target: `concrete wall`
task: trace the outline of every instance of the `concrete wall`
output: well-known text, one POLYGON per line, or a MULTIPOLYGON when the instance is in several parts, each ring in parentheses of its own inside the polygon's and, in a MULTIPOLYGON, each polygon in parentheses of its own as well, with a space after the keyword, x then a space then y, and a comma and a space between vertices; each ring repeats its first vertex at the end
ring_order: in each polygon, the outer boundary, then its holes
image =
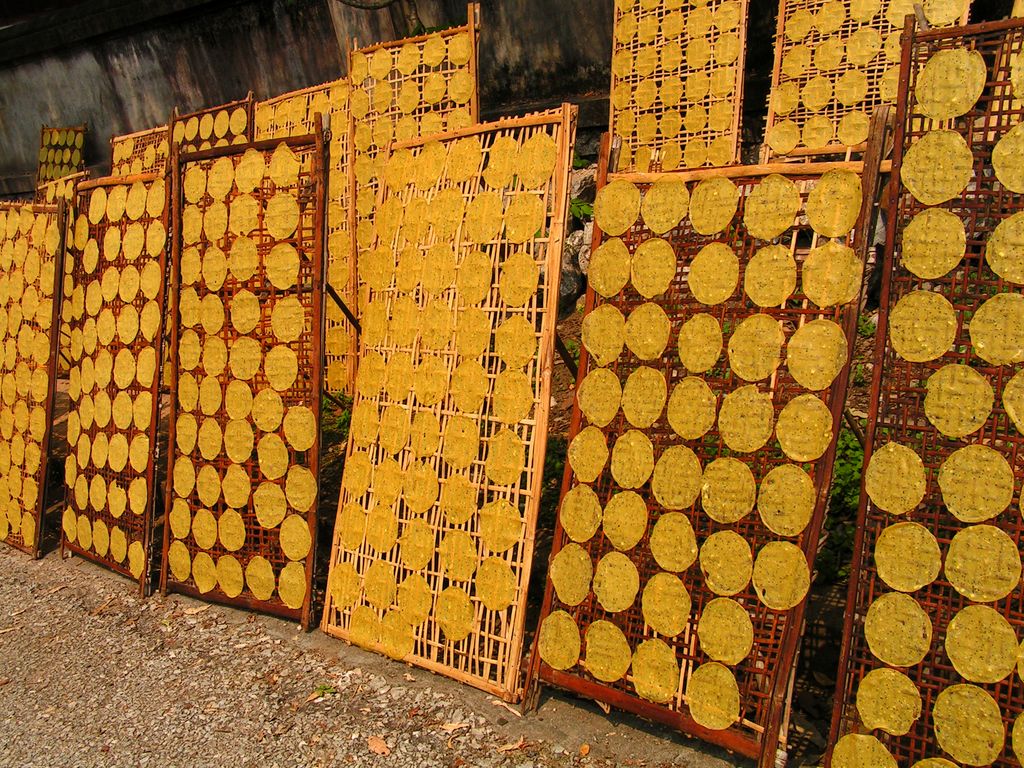
MULTIPOLYGON (((260 98, 336 78, 342 74, 342 60, 326 0, 265 0, 261 2, 228 2, 210 3, 115 32, 0 65, 0 193, 22 185, 34 170, 40 125, 89 124, 87 160, 96 171, 104 171, 109 163, 109 137, 165 123, 175 105, 185 112, 243 97, 251 88, 260 98)), ((352 13, 351 25, 367 35, 376 34, 377 14, 352 13)))
MULTIPOLYGON (((90 124, 86 158, 95 173, 105 172, 109 161, 109 137, 164 123, 175 105, 185 112, 243 97, 251 88, 258 99, 336 78, 344 72, 344 51, 353 36, 363 45, 403 35, 389 11, 362 11, 331 0, 101 0, 47 15, 34 35, 22 35, 15 46, 0 38, 0 194, 23 191, 31 186, 40 125, 90 124), (102 6, 106 16, 98 17, 95 7, 102 6)), ((612 0, 483 0, 480 66, 482 106, 485 117, 539 108, 566 99, 583 102, 583 122, 600 125, 605 116, 611 39, 612 0)), ((444 27, 466 23, 466 0, 419 0, 416 5, 426 27, 444 27)))
MULTIPOLYGON (((105 172, 109 158, 108 137, 162 124, 176 105, 185 112, 242 97, 251 88, 260 99, 339 77, 344 71, 348 41, 355 37, 364 45, 400 37, 406 32, 393 10, 357 10, 337 0, 40 0, 43 4, 28 23, 0 30, 0 195, 30 190, 41 124, 68 125, 89 121, 90 131, 86 157, 95 172, 105 172)), ((613 0, 481 0, 483 21, 480 48, 481 105, 484 119, 538 109, 567 100, 580 104, 582 137, 591 139, 607 122, 613 0)), ((772 60, 772 44, 778 0, 752 0, 744 108, 745 143, 753 147, 760 140, 772 60)), ((415 0, 422 21, 428 28, 465 24, 467 0, 415 0)), ((1011 0, 973 0, 972 21, 999 18, 1009 13, 1011 0)))

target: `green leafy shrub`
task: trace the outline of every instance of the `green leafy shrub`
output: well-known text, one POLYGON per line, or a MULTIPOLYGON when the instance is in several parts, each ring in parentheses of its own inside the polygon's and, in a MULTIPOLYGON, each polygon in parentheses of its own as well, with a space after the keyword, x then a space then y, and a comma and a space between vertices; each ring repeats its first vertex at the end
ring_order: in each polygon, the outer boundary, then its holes
POLYGON ((844 428, 838 438, 830 495, 829 510, 825 521, 826 541, 816 561, 820 582, 832 583, 848 576, 852 555, 857 513, 859 502, 863 460, 863 451, 857 438, 851 430, 844 428))

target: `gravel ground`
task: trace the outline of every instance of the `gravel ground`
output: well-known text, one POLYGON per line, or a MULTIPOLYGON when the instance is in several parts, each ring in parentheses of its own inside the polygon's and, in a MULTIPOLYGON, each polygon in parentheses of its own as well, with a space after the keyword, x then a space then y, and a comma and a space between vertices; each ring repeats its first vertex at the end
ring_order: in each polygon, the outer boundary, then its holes
POLYGON ((61 561, 56 553, 36 562, 0 545, 0 766, 95 766, 260 766, 264 768, 347 765, 398 768, 426 766, 685 766, 712 768, 749 764, 723 752, 622 714, 606 715, 592 704, 545 690, 539 711, 521 718, 488 695, 427 672, 387 660, 315 632, 304 633, 286 622, 176 596, 140 599, 129 582, 80 559, 61 561))

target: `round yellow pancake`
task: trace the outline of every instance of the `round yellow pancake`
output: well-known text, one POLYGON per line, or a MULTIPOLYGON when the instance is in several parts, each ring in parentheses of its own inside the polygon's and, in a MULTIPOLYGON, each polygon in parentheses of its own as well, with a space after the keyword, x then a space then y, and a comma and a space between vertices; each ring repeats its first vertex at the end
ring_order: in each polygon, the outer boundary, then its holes
POLYGON ((581 646, 579 629, 571 615, 563 610, 555 610, 544 618, 539 631, 538 648, 541 659, 551 667, 558 670, 568 670, 579 662, 581 646))
POLYGON ((619 236, 626 232, 638 218, 641 205, 641 194, 634 184, 625 180, 616 180, 601 188, 597 194, 594 206, 594 221, 603 233, 613 236, 619 236))
POLYGON ((578 605, 588 596, 593 576, 593 565, 587 552, 577 544, 569 543, 555 554, 549 567, 549 577, 558 599, 561 603, 570 606, 578 605))
POLYGON ((923 461, 911 448, 895 442, 889 442, 874 451, 867 466, 864 479, 866 492, 874 505, 890 514, 897 515, 905 514, 918 506, 924 497, 927 482, 923 461))
POLYGON ((802 206, 799 191, 792 181, 778 174, 773 174, 766 177, 753 189, 745 203, 744 222, 748 231, 753 237, 764 240, 772 240, 793 226, 797 214, 802 206))
POLYGON ((909 677, 899 671, 887 668, 873 669, 858 683, 856 695, 856 708, 862 722, 867 729, 879 729, 894 735, 905 735, 921 716, 922 704, 920 693, 909 677))
POLYGON ((698 552, 695 535, 689 519, 683 514, 676 512, 668 512, 660 515, 651 530, 649 541, 651 553, 658 565, 667 571, 678 572, 684 571, 696 560, 698 552))
POLYGON ((715 234, 724 230, 735 216, 740 192, 738 188, 728 179, 723 177, 711 177, 700 182, 694 189, 690 203, 690 224, 698 234, 707 235, 715 234))
POLYGON ((682 582, 678 577, 668 573, 657 573, 648 580, 642 595, 642 612, 646 623, 659 634, 668 637, 675 637, 687 627, 691 606, 690 596, 682 582))
POLYGON ((690 289, 697 301, 706 305, 715 305, 726 301, 734 292, 738 281, 739 263, 736 255, 726 243, 714 242, 703 247, 691 261, 688 282, 690 289))
POLYGON ((616 482, 621 488, 630 489, 639 488, 650 478, 654 468, 654 455, 653 446, 647 435, 637 429, 631 429, 618 437, 613 445, 611 459, 611 473, 616 482))
POLYGON ((912 144, 905 154, 900 172, 903 183, 915 198, 925 205, 937 205, 952 199, 961 193, 970 181, 973 170, 973 156, 963 137, 956 131, 937 129, 929 132, 912 144))
MULTIPOLYGON (((985 260, 994 273, 1005 280, 1015 284, 1024 284, 1024 214, 1017 213, 999 221, 988 239, 985 248, 985 260)), ((963 245, 965 241, 963 226, 957 217, 947 213, 959 226, 957 264, 963 255, 963 245)))
POLYGON ((944 564, 945 576, 959 593, 972 600, 979 602, 990 602, 1001 599, 1018 587, 1021 576, 1021 563, 1019 553, 1011 538, 1002 530, 990 525, 976 525, 964 528, 955 535, 948 548, 944 564))
POLYGON ((732 450, 742 453, 749 453, 757 450, 765 444, 772 434, 774 419, 774 412, 770 395, 760 392, 754 384, 738 388, 724 397, 719 414, 719 430, 723 440, 732 450))
POLYGON ((753 644, 753 628, 750 617, 746 609, 733 599, 720 597, 713 599, 704 606, 697 627, 697 633, 702 651, 715 661, 730 665, 738 664, 749 655, 753 644))
POLYGON ((881 532, 876 540, 873 555, 880 578, 890 587, 901 592, 914 592, 933 582, 941 571, 941 555, 939 546, 933 534, 920 524, 907 522, 890 525, 881 532))
POLYGON ((768 529, 781 536, 797 536, 804 530, 811 520, 814 510, 817 496, 813 481, 800 467, 790 464, 783 464, 774 468, 762 479, 759 489, 757 503, 759 515, 768 529))
POLYGON ((806 207, 806 214, 813 229, 820 235, 835 238, 842 237, 849 233, 858 219, 862 202, 862 188, 859 176, 851 171, 839 170, 831 170, 824 174, 808 195, 806 207))
POLYGON ((987 78, 987 66, 980 52, 959 47, 934 52, 917 76, 914 93, 917 111, 936 121, 948 120, 964 114, 973 108, 983 92, 987 78))
POLYGON ((625 636, 619 628, 610 622, 602 619, 591 624, 587 629, 585 635, 586 654, 583 663, 587 670, 598 680, 608 683, 621 679, 629 669, 632 658, 630 648, 625 636))
POLYGON ((750 582, 753 566, 753 560, 749 544, 738 534, 730 530, 723 530, 712 534, 706 539, 700 549, 699 562, 707 587, 716 594, 724 596, 731 596, 743 590, 750 582))
POLYGON ((751 382, 764 380, 773 374, 781 362, 781 349, 785 338, 779 321, 769 315, 755 314, 741 321, 734 331, 729 341, 728 352, 730 367, 742 380, 751 382))
POLYGON ((728 668, 717 662, 708 662, 693 671, 686 685, 686 698, 692 718, 700 725, 711 730, 725 730, 740 718, 740 698, 738 686, 734 675, 728 668))
POLYGON ((979 683, 996 683, 1004 679, 1012 673, 1017 663, 1018 643, 1013 627, 1002 615, 990 607, 981 605, 967 605, 956 614, 946 628, 945 647, 947 655, 957 672, 966 680, 979 683))
POLYGON ((802 287, 806 296, 818 306, 822 308, 846 304, 857 298, 860 293, 863 271, 863 265, 851 248, 835 241, 830 241, 813 249, 804 260, 802 268, 802 287))
POLYGON ((722 331, 717 319, 710 314, 700 313, 693 316, 682 324, 678 336, 678 348, 680 360, 690 373, 703 373, 712 368, 720 357, 722 346, 722 331))
POLYGON ((871 735, 851 733, 843 736, 837 741, 833 749, 831 764, 836 768, 897 768, 897 763, 887 748, 875 737, 871 735))
MULTIPOLYGON (((949 349, 955 338, 957 327, 956 313, 949 301, 939 294, 918 289, 909 293, 900 298, 896 305, 891 311, 889 321, 889 335, 894 349, 901 357, 911 362, 925 362, 938 358, 949 349)), ((982 332, 983 340, 987 340, 987 325, 983 322, 979 327, 982 332)))
POLYGON ((927 655, 931 645, 932 627, 929 617, 913 598, 903 593, 884 593, 869 606, 864 622, 864 634, 871 653, 881 661, 892 666, 905 667, 916 665, 927 655))
POLYGON ((994 365, 1005 365, 1024 361, 1024 297, 1016 293, 1001 293, 991 297, 978 308, 970 321, 969 330, 972 345, 976 354, 984 360, 994 365))
POLYGON ((793 543, 775 541, 767 544, 759 550, 753 567, 752 578, 755 591, 762 603, 775 610, 788 610, 802 602, 810 587, 810 572, 805 554, 793 543))
POLYGON ((988 765, 995 761, 1003 750, 1005 735, 1005 728, 999 707, 990 694, 974 685, 956 684, 942 690, 935 700, 932 711, 935 738, 939 746, 956 761, 969 765, 988 765))

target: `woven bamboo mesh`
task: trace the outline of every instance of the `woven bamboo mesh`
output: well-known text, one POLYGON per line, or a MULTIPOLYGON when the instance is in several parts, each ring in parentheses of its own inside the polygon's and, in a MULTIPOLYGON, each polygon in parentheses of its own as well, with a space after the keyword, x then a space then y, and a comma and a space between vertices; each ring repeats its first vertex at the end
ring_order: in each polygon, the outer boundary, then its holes
POLYGON ((40 133, 40 142, 36 178, 37 186, 84 170, 85 166, 83 149, 86 125, 68 127, 42 127, 40 133))
POLYGON ((362 316, 360 364, 323 621, 324 631, 398 659, 406 660, 512 700, 522 695, 519 675, 527 594, 546 443, 559 268, 567 211, 567 187, 575 129, 575 110, 567 105, 560 110, 468 128, 450 136, 399 145, 383 168, 385 183, 374 220, 380 239, 366 254, 360 273, 367 299, 362 316))
POLYGON ((351 251, 358 258, 360 253, 374 244, 372 217, 378 193, 380 172, 385 150, 391 142, 401 142, 441 132, 461 129, 475 124, 479 118, 477 55, 479 5, 469 4, 467 25, 416 37, 383 43, 352 51, 349 64, 351 126, 349 160, 351 251))
MULTIPOLYGON (((68 220, 73 222, 78 184, 88 178, 88 171, 83 171, 39 185, 36 189, 35 200, 36 205, 55 205, 60 201, 65 201, 68 220)), ((58 376, 65 376, 70 368, 70 306, 65 300, 61 306, 57 368, 58 376)), ((69 259, 64 259, 65 281, 63 292, 64 296, 70 296, 71 290, 69 276, 72 264, 69 259)))
POLYGON ((1 205, 0 208, 0 337, 5 352, 0 381, 0 540, 29 553, 38 554, 42 537, 41 522, 44 506, 47 458, 53 431, 51 418, 55 388, 56 328, 61 292, 60 274, 63 268, 62 206, 1 205))
POLYGON ((55 205, 60 199, 73 204, 78 183, 88 178, 88 172, 82 171, 64 177, 40 184, 36 189, 34 203, 44 205, 55 205))
MULTIPOLYGON (((350 189, 348 168, 350 128, 348 79, 343 79, 275 97, 255 104, 255 138, 260 139, 305 135, 313 132, 315 114, 322 114, 330 129, 327 176, 327 253, 326 268, 327 282, 353 311, 357 305, 355 293, 355 264, 351 256, 352 241, 349 227, 350 189)), ((328 300, 325 306, 326 322, 325 350, 326 354, 325 384, 328 391, 352 395, 358 340, 354 329, 335 302, 328 300)))
POLYGON ((116 177, 153 173, 165 173, 170 153, 170 137, 167 125, 163 125, 129 134, 111 137, 111 176, 116 177))
MULTIPOLYGON (((897 96, 901 33, 905 16, 914 13, 913 0, 785 0, 780 4, 766 130, 765 157, 776 159, 790 155, 831 154, 863 150, 870 118, 877 106, 894 103, 897 96)), ((938 0, 923 3, 924 14, 931 26, 947 26, 966 21, 971 0, 938 0)))
POLYGON ((322 340, 322 257, 323 195, 322 142, 308 138, 267 145, 230 147, 205 159, 180 158, 175 183, 183 195, 174 212, 172 285, 178 286, 173 303, 170 441, 162 587, 308 622, 316 523, 322 340))
POLYGON ((178 114, 176 109, 170 124, 170 142, 183 153, 246 143, 252 140, 254 132, 253 109, 254 102, 251 91, 244 99, 186 114, 178 114))
POLYGON ((827 497, 856 321, 864 255, 860 244, 870 220, 859 175, 850 170, 821 171, 804 164, 789 177, 748 175, 731 180, 707 172, 696 185, 665 174, 652 183, 624 173, 600 188, 595 209, 601 244, 591 257, 578 389, 570 430, 571 440, 538 639, 540 679, 657 720, 772 766, 787 712, 789 683, 827 497))
POLYGON ((623 138, 618 167, 624 171, 647 171, 729 165, 737 159, 746 39, 747 0, 616 0, 612 62, 611 109, 611 132, 623 138))
POLYGON ((113 179, 101 180, 78 193, 78 211, 67 250, 71 267, 68 308, 71 335, 67 437, 71 450, 65 462, 66 504, 62 519, 63 547, 143 583, 149 574, 153 505, 156 489, 155 458, 165 304, 168 189, 163 176, 123 184, 113 179))
MULTIPOLYGON (((254 106, 254 133, 255 140, 307 135, 313 132, 315 127, 314 116, 318 113, 322 115, 326 124, 328 115, 333 117, 335 108, 346 106, 346 81, 339 80, 282 94, 273 98, 256 102, 254 106)), ((347 126, 347 115, 342 115, 347 126)))
POLYGON ((1019 404, 1021 354, 1019 240, 1007 240, 1024 216, 1024 191, 1020 171, 1023 22, 1019 19, 948 30, 917 31, 905 46, 888 220, 892 228, 886 248, 886 276, 879 318, 865 472, 832 737, 831 765, 837 768, 865 759, 877 765, 912 765, 930 757, 972 765, 1019 766, 1024 755, 1020 735, 1024 703, 1017 664, 1019 642, 1024 636, 1019 554, 1024 537, 1020 506, 1022 438, 1019 404))

